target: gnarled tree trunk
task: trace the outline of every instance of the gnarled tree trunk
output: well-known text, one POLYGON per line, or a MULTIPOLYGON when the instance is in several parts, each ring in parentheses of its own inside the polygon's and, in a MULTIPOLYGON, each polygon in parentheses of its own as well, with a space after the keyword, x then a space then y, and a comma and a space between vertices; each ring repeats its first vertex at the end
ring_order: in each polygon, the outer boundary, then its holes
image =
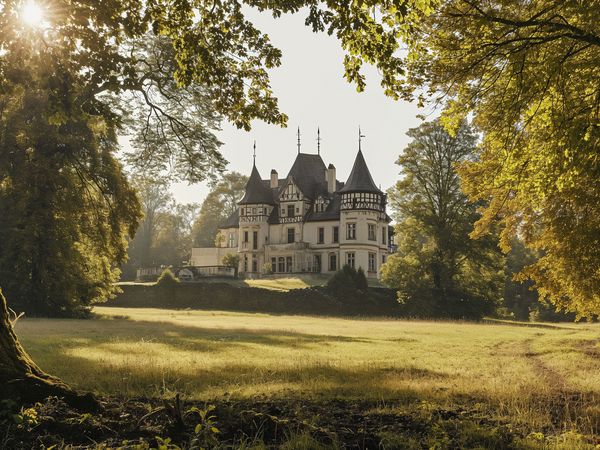
POLYGON ((20 344, 15 334, 10 319, 6 299, 0 289, 0 399, 10 398, 25 403, 40 401, 50 396, 61 397, 72 406, 85 409, 96 409, 99 405, 91 394, 81 395, 69 387, 59 379, 44 372, 36 365, 20 344))

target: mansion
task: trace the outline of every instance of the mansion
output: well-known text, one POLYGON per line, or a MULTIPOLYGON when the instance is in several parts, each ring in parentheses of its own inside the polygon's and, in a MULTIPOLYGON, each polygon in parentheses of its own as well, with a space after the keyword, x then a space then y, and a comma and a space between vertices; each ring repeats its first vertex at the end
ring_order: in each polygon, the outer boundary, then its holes
POLYGON ((239 272, 249 277, 264 273, 333 273, 345 265, 363 269, 368 277, 377 277, 382 263, 386 262, 390 237, 389 217, 386 213, 386 196, 374 183, 359 146, 352 170, 345 183, 337 180, 336 169, 332 163, 327 167, 319 154, 298 153, 286 178, 279 178, 277 171, 272 170, 269 179, 263 180, 254 164, 242 199, 238 202, 239 208, 220 227, 216 248, 193 248, 191 265, 198 267, 217 266, 222 265, 223 257, 230 253, 240 254, 239 272))

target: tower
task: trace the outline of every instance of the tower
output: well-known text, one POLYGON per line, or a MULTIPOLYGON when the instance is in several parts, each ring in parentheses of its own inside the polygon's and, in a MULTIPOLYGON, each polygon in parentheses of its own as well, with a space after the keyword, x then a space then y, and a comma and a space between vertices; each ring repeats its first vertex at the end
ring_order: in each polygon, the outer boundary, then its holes
POLYGON ((341 197, 340 214, 340 255, 342 264, 346 264, 357 268, 362 267, 367 274, 376 274, 386 253, 387 217, 385 210, 386 196, 375 184, 368 168, 361 149, 359 148, 352 170, 344 186, 338 191, 341 197))
POLYGON ((268 220, 275 206, 272 189, 264 183, 254 162, 250 177, 246 185, 243 198, 238 202, 239 208, 239 225, 238 248, 241 258, 241 271, 247 273, 258 273, 264 262, 264 245, 268 238, 269 228, 268 220))

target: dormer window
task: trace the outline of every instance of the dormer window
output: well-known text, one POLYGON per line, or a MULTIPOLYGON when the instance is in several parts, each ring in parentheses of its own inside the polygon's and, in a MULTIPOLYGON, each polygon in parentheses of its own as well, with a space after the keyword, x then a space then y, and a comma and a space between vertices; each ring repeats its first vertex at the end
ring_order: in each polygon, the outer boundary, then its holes
POLYGON ((323 212, 326 210, 329 203, 329 200, 321 196, 319 196, 316 201, 315 204, 315 212, 323 212))

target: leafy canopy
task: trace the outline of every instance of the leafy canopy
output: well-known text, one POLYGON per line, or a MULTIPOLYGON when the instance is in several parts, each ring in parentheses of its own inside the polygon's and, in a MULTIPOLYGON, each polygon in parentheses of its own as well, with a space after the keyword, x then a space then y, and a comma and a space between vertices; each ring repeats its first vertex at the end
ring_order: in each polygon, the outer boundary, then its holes
POLYGON ((476 135, 466 123, 461 124, 455 137, 450 136, 439 122, 425 122, 407 133, 413 139, 399 157, 397 163, 401 168, 401 179, 389 192, 390 203, 397 221, 396 230, 397 252, 391 255, 382 268, 382 280, 388 285, 398 289, 401 301, 416 298, 430 298, 443 305, 458 298, 473 299, 498 300, 500 295, 501 258, 493 237, 489 235, 478 240, 468 238, 474 222, 478 217, 476 205, 472 204, 462 192, 455 165, 474 159, 476 135))
POLYGON ((238 207, 237 203, 243 196, 248 177, 237 172, 230 172, 224 174, 218 181, 212 184, 211 190, 202 204, 199 214, 194 223, 192 232, 195 247, 211 247, 215 246, 215 239, 225 239, 225 236, 217 236, 219 226, 230 216, 236 211, 238 207))
POLYGON ((513 239, 520 238, 529 249, 543 253, 540 259, 523 270, 522 277, 532 279, 542 298, 549 299, 559 308, 586 316, 600 313, 600 111, 600 3, 596 0, 586 2, 555 0, 447 0, 440 1, 432 14, 414 21, 408 42, 407 74, 402 83, 408 90, 419 90, 422 101, 433 99, 445 106, 443 120, 448 130, 455 131, 465 116, 472 115, 474 125, 482 135, 477 160, 464 163, 460 169, 464 190, 472 200, 487 202, 473 233, 474 237, 483 236, 495 222, 502 225, 501 244, 507 252, 513 239))

